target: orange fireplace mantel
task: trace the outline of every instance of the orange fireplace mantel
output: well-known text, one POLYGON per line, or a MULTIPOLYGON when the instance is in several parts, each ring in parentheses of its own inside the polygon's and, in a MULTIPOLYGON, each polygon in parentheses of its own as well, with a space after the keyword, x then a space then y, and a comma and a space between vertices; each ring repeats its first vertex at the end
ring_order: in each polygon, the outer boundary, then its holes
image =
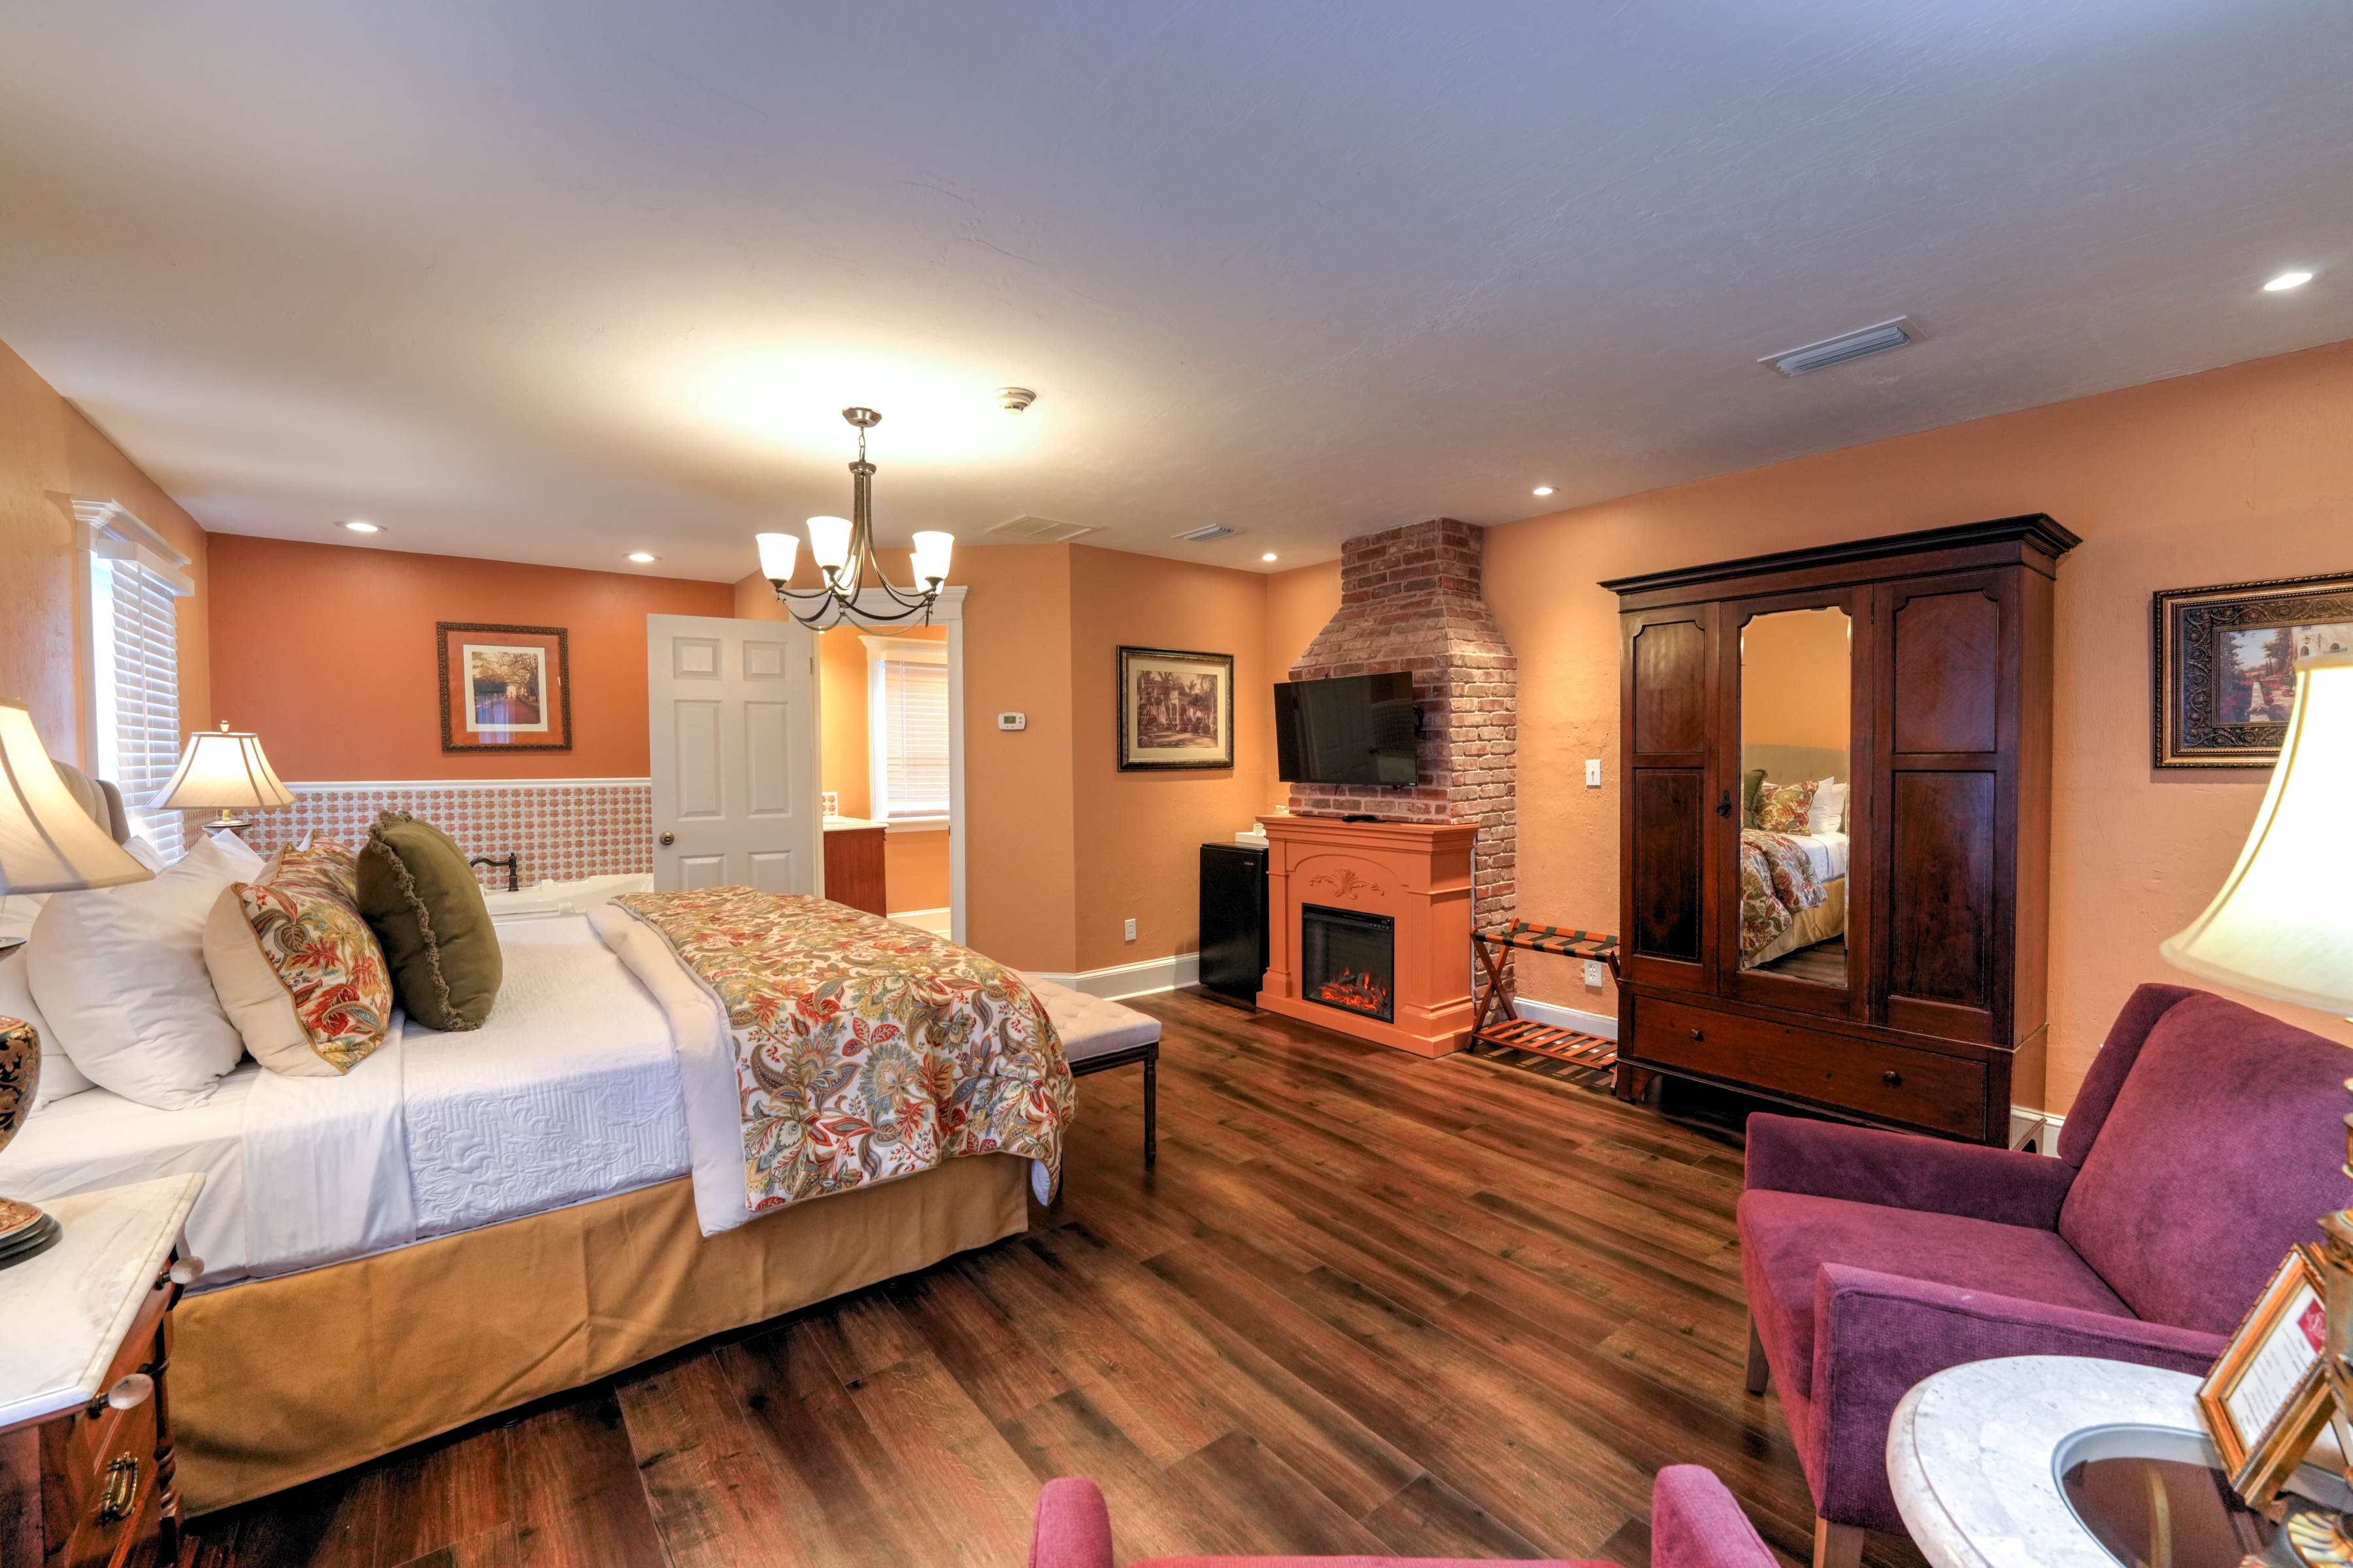
POLYGON ((1475 826, 1412 821, 1346 822, 1336 816, 1260 816, 1268 837, 1270 962, 1257 1003, 1261 1008, 1429 1058, 1460 1049, 1474 1023, 1471 991, 1472 865, 1475 826), (1301 907, 1303 903, 1389 918, 1394 921, 1395 980, 1392 1023, 1305 998, 1300 984, 1301 907))

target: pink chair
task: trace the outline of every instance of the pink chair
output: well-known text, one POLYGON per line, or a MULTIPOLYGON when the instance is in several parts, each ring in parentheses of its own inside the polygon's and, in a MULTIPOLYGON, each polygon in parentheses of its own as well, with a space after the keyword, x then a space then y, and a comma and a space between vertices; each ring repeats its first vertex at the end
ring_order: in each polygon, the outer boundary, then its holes
MULTIPOLYGON (((1653 1568, 1776 1568, 1776 1561, 1730 1493, 1709 1469, 1678 1465, 1660 1470, 1654 1482, 1651 1559, 1653 1568)), ((1029 1568, 1113 1568, 1113 1546, 1108 1510, 1100 1490, 1088 1479, 1066 1477, 1048 1482, 1038 1500, 1029 1568)), ((1342 1556, 1322 1557, 1176 1557, 1145 1560, 1129 1568, 1373 1568, 1386 1564, 1412 1564, 1416 1568, 1472 1568, 1456 1560, 1342 1556)), ((1522 1568, 1609 1568, 1610 1564, 1559 1563, 1527 1563, 1522 1568)))

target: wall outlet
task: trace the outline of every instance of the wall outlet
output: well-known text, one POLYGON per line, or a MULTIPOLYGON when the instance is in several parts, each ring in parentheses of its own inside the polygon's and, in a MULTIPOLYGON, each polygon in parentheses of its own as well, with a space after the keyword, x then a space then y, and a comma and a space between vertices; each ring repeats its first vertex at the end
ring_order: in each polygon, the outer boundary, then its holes
POLYGON ((1026 730, 1026 714, 1021 712, 1000 712, 997 717, 997 728, 1001 731, 1015 731, 1026 730))
POLYGON ((1601 775, 1601 759, 1587 759, 1584 763, 1585 783, 1588 787, 1599 787, 1602 782, 1601 775))
POLYGON ((1584 985, 1598 989, 1605 984, 1607 977, 1607 968, 1603 962, 1596 960, 1585 960, 1584 964, 1584 985))
POLYGON ((1137 941, 1137 922, 1135 919, 1130 918, 1124 921, 1124 940, 1129 942, 1137 941))

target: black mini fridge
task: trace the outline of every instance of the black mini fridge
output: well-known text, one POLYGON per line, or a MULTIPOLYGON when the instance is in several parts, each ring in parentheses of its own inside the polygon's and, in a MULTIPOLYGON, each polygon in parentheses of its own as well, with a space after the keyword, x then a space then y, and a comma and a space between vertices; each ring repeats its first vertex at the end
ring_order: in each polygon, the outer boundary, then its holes
POLYGON ((1199 983, 1207 989, 1254 1005, 1269 962, 1267 901, 1266 849, 1240 845, 1212 843, 1201 847, 1199 912, 1199 983))

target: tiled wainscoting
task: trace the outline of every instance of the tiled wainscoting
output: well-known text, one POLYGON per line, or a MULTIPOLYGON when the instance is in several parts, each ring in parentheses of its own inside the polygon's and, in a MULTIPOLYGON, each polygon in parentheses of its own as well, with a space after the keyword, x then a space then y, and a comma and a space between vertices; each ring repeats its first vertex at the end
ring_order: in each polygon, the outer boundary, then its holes
MULTIPOLYGON (((448 832, 470 857, 520 855, 521 884, 652 871, 649 779, 555 779, 468 783, 425 781, 291 783, 299 800, 289 808, 256 814, 246 841, 264 856, 313 827, 356 848, 381 811, 406 811, 448 832)), ((505 868, 475 868, 485 887, 504 887, 505 868)))

